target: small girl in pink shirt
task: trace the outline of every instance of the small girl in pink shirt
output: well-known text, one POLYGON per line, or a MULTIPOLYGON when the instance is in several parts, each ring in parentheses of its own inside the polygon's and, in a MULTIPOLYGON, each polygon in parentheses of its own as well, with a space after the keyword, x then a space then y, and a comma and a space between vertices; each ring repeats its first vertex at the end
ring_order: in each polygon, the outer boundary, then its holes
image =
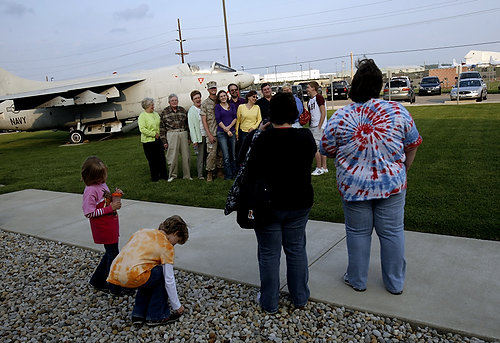
POLYGON ((82 166, 81 175, 86 186, 83 195, 83 202, 82 207, 84 215, 89 219, 93 238, 96 244, 103 244, 106 251, 89 282, 97 291, 110 292, 114 295, 121 295, 122 291, 121 287, 106 282, 112 262, 119 252, 118 248, 119 226, 118 215, 116 211, 121 208, 121 196, 123 192, 117 188, 112 197, 105 182, 107 178, 107 168, 103 161, 93 155, 86 159, 82 166))

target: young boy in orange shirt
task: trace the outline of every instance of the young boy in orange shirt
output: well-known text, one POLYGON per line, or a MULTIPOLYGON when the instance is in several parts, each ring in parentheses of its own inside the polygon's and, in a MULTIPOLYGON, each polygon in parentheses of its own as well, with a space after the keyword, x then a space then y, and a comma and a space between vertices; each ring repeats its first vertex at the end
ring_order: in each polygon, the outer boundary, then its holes
POLYGON ((184 313, 184 308, 180 303, 177 293, 173 267, 174 259, 174 244, 184 244, 189 237, 187 225, 180 216, 174 215, 160 224, 158 229, 142 229, 133 234, 129 241, 113 261, 107 281, 113 284, 129 288, 137 288, 135 303, 132 313, 132 320, 135 325, 145 323, 150 326, 162 325, 176 321, 184 313))

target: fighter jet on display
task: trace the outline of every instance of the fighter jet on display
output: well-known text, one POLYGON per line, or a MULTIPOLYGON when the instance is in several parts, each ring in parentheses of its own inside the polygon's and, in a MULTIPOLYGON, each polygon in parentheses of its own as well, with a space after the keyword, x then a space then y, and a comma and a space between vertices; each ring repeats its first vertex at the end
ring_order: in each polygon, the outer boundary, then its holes
POLYGON ((253 84, 255 78, 249 73, 238 71, 216 62, 201 62, 197 63, 187 63, 156 69, 98 78, 52 82, 34 81, 20 78, 0 68, 0 130, 12 130, 31 131, 51 129, 69 129, 71 143, 81 143, 86 135, 109 133, 125 131, 136 126, 138 115, 142 112, 141 101, 146 97, 154 98, 156 110, 159 111, 168 105, 168 96, 174 92, 179 98, 179 105, 188 109, 192 104, 189 94, 194 90, 200 90, 203 98, 207 98, 206 82, 216 81, 219 89, 227 89, 228 84, 235 83, 242 89, 253 84))

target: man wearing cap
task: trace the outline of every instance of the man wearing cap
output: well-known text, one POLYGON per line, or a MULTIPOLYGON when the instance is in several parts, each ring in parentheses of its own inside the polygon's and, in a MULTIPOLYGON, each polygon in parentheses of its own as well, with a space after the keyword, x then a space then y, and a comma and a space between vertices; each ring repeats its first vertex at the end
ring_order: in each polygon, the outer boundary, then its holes
POLYGON ((215 81, 211 81, 207 83, 207 88, 210 96, 202 102, 200 115, 201 115, 203 125, 207 134, 207 156, 206 161, 207 177, 207 181, 210 182, 216 177, 215 173, 216 163, 218 168, 222 171, 222 159, 217 159, 217 140, 216 136, 217 126, 214 109, 215 107, 217 96, 217 85, 215 81))

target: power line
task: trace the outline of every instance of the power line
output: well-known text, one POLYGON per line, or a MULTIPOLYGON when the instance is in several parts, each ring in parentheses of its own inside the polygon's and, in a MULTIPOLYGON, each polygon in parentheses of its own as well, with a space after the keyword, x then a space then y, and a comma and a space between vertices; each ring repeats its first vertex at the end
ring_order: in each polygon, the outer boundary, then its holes
MULTIPOLYGON (((232 23, 231 26, 238 25, 242 25, 260 23, 264 22, 281 20, 302 17, 339 11, 369 6, 394 1, 392 0, 380 0, 382 1, 377 1, 366 4, 357 5, 340 8, 320 11, 316 12, 305 13, 297 15, 288 16, 282 17, 277 17, 266 19, 248 21, 242 22, 232 23)), ((185 31, 190 30, 188 31, 214 28, 218 28, 223 27, 220 25, 213 25, 209 26, 190 28, 184 29, 185 31)))
MULTIPOLYGON (((64 67, 61 69, 49 69, 52 67, 43 67, 43 69, 50 73, 64 71, 72 69, 76 66, 81 66, 81 67, 98 63, 105 62, 110 60, 124 57, 139 53, 146 52, 151 49, 166 46, 176 41, 174 40, 169 40, 169 41, 144 48, 130 52, 111 57, 107 57, 88 61, 77 62, 64 65, 58 65, 54 67, 64 67)), ((37 69, 41 69, 39 66, 37 69)), ((25 68, 20 70, 26 70, 25 68)))
MULTIPOLYGON (((235 33, 230 36, 255 35, 289 31, 298 30, 302 30, 308 28, 315 28, 327 26, 335 24, 335 25, 356 22, 363 20, 369 20, 387 17, 393 17, 393 14, 401 15, 418 12, 432 10, 439 8, 448 7, 454 5, 454 6, 480 0, 468 0, 460 2, 453 0, 437 5, 429 5, 416 7, 403 10, 397 10, 381 13, 364 16, 354 17, 347 19, 311 24, 292 26, 288 26, 284 28, 276 28, 263 30, 238 33, 235 33)), ((209 36, 188 38, 190 41, 195 40, 203 40, 220 38, 225 36, 219 35, 215 36, 209 36)))
POLYGON ((176 30, 169 31, 158 34, 151 36, 144 37, 136 40, 125 42, 111 46, 108 46, 103 48, 82 52, 75 53, 67 55, 61 56, 42 58, 34 60, 27 60, 5 61, 1 61, 0 63, 3 64, 24 63, 31 62, 37 62, 49 60, 54 60, 90 54, 107 50, 139 42, 149 39, 160 37, 172 32, 176 32, 176 30))
MULTIPOLYGON (((412 49, 398 50, 388 51, 374 52, 370 52, 358 53, 352 55, 354 56, 369 56, 391 54, 404 53, 417 52, 448 49, 467 47, 477 46, 484 45, 499 44, 500 41, 492 41, 488 42, 474 43, 455 45, 444 46, 436 47, 424 48, 412 49)), ((346 58, 351 56, 348 53, 347 55, 337 56, 318 59, 309 60, 305 61, 299 61, 281 64, 276 64, 265 66, 245 68, 245 70, 249 70, 264 69, 266 68, 286 66, 300 64, 318 62, 337 59, 346 58)))
MULTIPOLYGON (((436 21, 447 20, 467 16, 475 15, 486 12, 491 13, 500 10, 500 7, 495 8, 484 10, 444 17, 413 22, 402 24, 392 25, 383 27, 367 29, 356 31, 326 35, 322 36, 318 36, 311 38, 304 38, 288 40, 284 41, 260 43, 261 44, 252 44, 236 46, 233 46, 232 49, 241 49, 245 48, 267 46, 302 42, 307 41, 318 40, 342 36, 359 34, 362 33, 378 31, 420 24, 436 22, 436 21)), ((208 49, 191 50, 191 54, 192 53, 215 51, 219 51, 224 49, 218 48, 212 48, 208 49)))
MULTIPOLYGON (((318 36, 313 38, 301 39, 297 39, 284 41, 263 43, 259 44, 252 44, 232 47, 234 49, 272 45, 285 44, 295 42, 299 42, 330 38, 339 36, 343 36, 383 30, 412 25, 434 22, 441 20, 446 20, 461 17, 475 15, 481 13, 487 12, 491 13, 500 10, 500 7, 491 9, 456 15, 439 18, 420 21, 389 26, 371 29, 362 30, 344 33, 333 34, 324 36, 318 36)), ((103 59, 74 63, 68 65, 64 65, 64 67, 71 66, 85 65, 107 61, 111 59, 122 57, 144 51, 144 49, 131 52, 114 57, 103 58, 103 59)), ((204 49, 191 51, 191 53, 213 51, 219 51, 224 49, 218 48, 214 48, 210 49, 204 49)), ((145 62, 140 62, 123 66, 119 68, 122 68, 140 64, 145 62)), ((310 62, 332 59, 333 58, 327 58, 325 59, 314 60, 310 62)), ((148 49, 159 47, 156 45, 145 49, 148 49)), ((279 64, 279 66, 295 64, 291 63, 289 64, 279 64)), ((54 71, 63 71, 68 69, 60 69, 54 71)), ((89 75, 97 74, 102 72, 97 72, 89 75)), ((163 44, 167 44, 171 41, 169 41, 163 44)), ((482 45, 487 43, 478 43, 482 45)), ((152 60, 158 59, 156 57, 152 60)), ((251 69, 257 69, 256 67, 251 69)), ((273 67, 274 65, 269 66, 273 67)))
MULTIPOLYGON (((488 42, 474 43, 464 44, 443 46, 426 48, 399 50, 376 52, 355 53, 353 56, 365 56, 404 53, 436 50, 451 49, 456 48, 478 46, 482 45, 499 44, 500 41, 492 41, 488 42)), ((245 68, 245 70, 252 70, 270 68, 301 64, 318 62, 339 59, 351 57, 347 54, 345 55, 337 56, 317 59, 279 64, 276 64, 265 66, 245 68)), ((74 78, 86 77, 101 74, 108 73, 115 70, 126 68, 160 59, 161 59, 171 56, 170 55, 163 55, 154 57, 154 58, 139 62, 108 69, 93 73, 76 76, 74 78)))
MULTIPOLYGON (((443 3, 439 5, 428 5, 421 7, 408 9, 404 11, 393 11, 380 14, 352 18, 345 20, 335 21, 335 24, 348 23, 362 20, 382 18, 393 15, 390 13, 408 14, 408 13, 434 9, 449 6, 450 3, 455 4, 470 3, 470 0, 459 2, 454 1, 443 3)), ((118 58, 141 52, 145 50, 144 48, 128 53, 110 57, 93 60, 62 65, 64 67, 76 66, 102 62, 114 58, 118 58)), ((168 32, 146 37, 141 39, 123 43, 113 46, 87 52, 88 54, 118 47, 156 37, 162 36, 169 32, 176 32, 176 29, 168 32)), ((273 30, 273 32, 280 32, 292 30, 296 30, 311 27, 319 27, 334 24, 330 22, 325 22, 316 24, 296 26, 287 28, 278 28, 273 30)), ((78 54, 73 54, 51 58, 44 58, 36 60, 13 61, 9 63, 35 62, 59 59, 76 56, 80 56, 87 53, 82 53, 78 54)), ((393 0, 386 0, 369 3, 369 4, 346 7, 336 10, 349 9, 364 6, 378 4, 384 2, 391 1, 393 0)), ((268 29, 263 31, 258 31, 242 33, 237 35, 250 35, 268 33, 268 29)), ((188 39, 191 40, 216 38, 219 36, 211 36, 207 37, 199 37, 188 39)), ((192 52, 218 51, 223 49, 213 48, 215 49, 196 50, 192 52)), ((361 33, 371 31, 369 30, 350 33, 344 33, 344 35, 361 33)), ((255 46, 259 46, 259 44, 254 44, 254 45, 235 47, 233 48, 238 48, 255 46)), ((312 15, 324 12, 314 12, 305 15, 312 15)), ((153 46, 156 47, 161 46, 165 44, 165 43, 153 46)), ((319 37, 314 39, 329 38, 327 37, 319 37)), ((63 71, 68 69, 58 69, 57 71, 63 71)), ((20 70, 32 69, 34 68, 25 68, 20 70)), ((386 29, 384 28, 374 29, 377 30, 386 29)), ((410 25, 415 23, 405 24, 403 25, 410 25)), ((325 12, 332 11, 336 11, 334 10, 328 10, 325 12)), ((398 26, 386 27, 389 28, 396 27, 398 26)), ((61 65, 57 65, 57 67, 61 67, 61 65)), ((52 68, 50 67, 42 67, 45 68, 52 68)), ((280 45, 282 42, 278 42, 280 45)), ((471 0, 475 1, 479 0, 471 0)), ((298 41, 302 40, 294 40, 298 41)))

